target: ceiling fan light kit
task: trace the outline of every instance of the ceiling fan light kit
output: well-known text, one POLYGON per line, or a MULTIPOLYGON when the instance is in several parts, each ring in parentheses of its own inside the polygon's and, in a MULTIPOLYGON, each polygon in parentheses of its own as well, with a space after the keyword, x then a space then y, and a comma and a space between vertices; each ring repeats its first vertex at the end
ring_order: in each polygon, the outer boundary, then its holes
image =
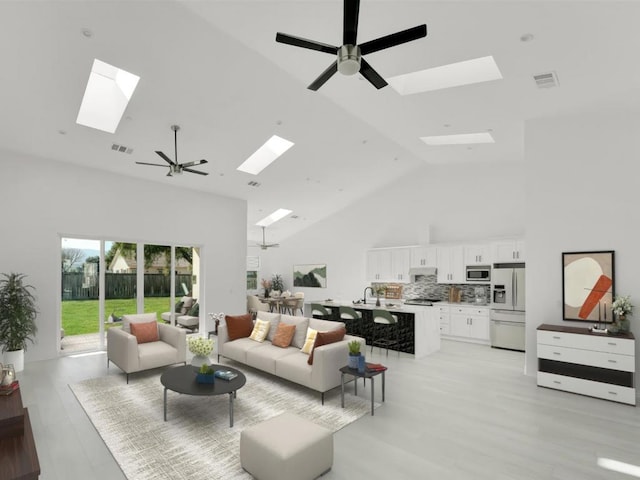
POLYGON ((346 75, 353 75, 358 72, 374 86, 378 89, 382 88, 388 84, 368 63, 362 56, 418 39, 427 36, 427 28, 425 24, 378 38, 374 40, 357 45, 357 34, 360 0, 344 0, 343 35, 343 45, 339 47, 278 32, 275 37, 277 42, 330 54, 337 55, 336 61, 329 66, 318 78, 307 87, 311 90, 317 90, 337 72, 346 75))

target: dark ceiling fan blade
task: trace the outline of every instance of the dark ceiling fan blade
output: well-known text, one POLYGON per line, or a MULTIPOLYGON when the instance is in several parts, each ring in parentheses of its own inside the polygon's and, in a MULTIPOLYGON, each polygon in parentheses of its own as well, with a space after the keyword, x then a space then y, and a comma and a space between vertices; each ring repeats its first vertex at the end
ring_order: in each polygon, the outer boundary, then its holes
POLYGON ((179 165, 182 167, 189 167, 201 165, 209 163, 208 162, 208 161, 204 159, 201 159, 201 160, 189 162, 181 164, 179 165))
POLYGON ((189 172, 189 173, 193 173, 201 175, 208 175, 208 173, 207 172, 203 172, 201 171, 195 170, 188 168, 182 168, 182 171, 189 172))
POLYGON ((313 83, 308 86, 308 89, 316 91, 334 75, 337 71, 337 62, 333 62, 313 83))
POLYGON ((333 54, 337 54, 338 47, 323 43, 298 37, 293 36, 286 34, 278 32, 276 35, 276 42, 282 43, 303 48, 319 51, 326 53, 333 54))
POLYGON ((165 168, 167 168, 167 165, 159 164, 150 163, 144 162, 138 162, 137 160, 136 164, 144 165, 157 166, 165 168))
POLYGON ((360 0, 344 0, 343 32, 343 44, 348 45, 356 45, 358 23, 360 0))
POLYGON ((361 53, 361 55, 365 55, 415 40, 427 36, 427 26, 424 24, 419 26, 385 36, 359 45, 361 53))
POLYGON ((156 151, 154 152, 163 158, 163 159, 171 165, 176 165, 176 163, 170 159, 161 151, 156 151))
POLYGON ((365 59, 361 58, 361 63, 360 74, 365 78, 378 89, 385 87, 387 83, 371 66, 365 59))

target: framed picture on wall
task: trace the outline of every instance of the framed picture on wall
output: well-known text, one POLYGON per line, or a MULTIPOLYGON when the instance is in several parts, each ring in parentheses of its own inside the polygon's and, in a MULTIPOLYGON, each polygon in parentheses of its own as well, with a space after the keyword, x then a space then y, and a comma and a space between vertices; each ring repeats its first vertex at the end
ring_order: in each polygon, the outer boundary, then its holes
POLYGON ((327 269, 326 264, 308 264, 304 265, 294 265, 293 270, 293 283, 294 287, 305 287, 326 288, 327 284, 327 269))
POLYGON ((563 320, 612 323, 613 319, 611 306, 615 292, 614 261, 614 251, 596 251, 592 252, 562 252, 563 306, 563 320))

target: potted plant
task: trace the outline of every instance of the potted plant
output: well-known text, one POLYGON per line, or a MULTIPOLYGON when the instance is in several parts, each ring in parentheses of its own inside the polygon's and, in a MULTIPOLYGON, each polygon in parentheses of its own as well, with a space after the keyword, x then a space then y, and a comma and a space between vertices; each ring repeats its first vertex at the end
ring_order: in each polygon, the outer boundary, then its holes
POLYGON ((196 337, 190 337, 187 341, 189 351, 194 355, 191 364, 200 367, 203 365, 209 365, 209 355, 212 353, 214 340, 200 336, 196 337))
POLYGON ((214 370, 212 367, 206 364, 202 364, 197 374, 196 379, 197 383, 202 383, 213 384, 215 379, 214 370))
POLYGON ((272 275, 272 290, 275 291, 282 293, 285 290, 284 281, 281 275, 276 273, 272 275))
POLYGON ((358 368, 358 361, 361 354, 360 350, 361 348, 361 344, 358 340, 353 340, 348 343, 349 355, 348 360, 348 364, 349 368, 356 369, 358 368))
POLYGON ((612 304, 612 312, 616 315, 617 321, 617 331, 620 333, 625 333, 629 332, 630 328, 630 322, 627 316, 630 316, 632 312, 633 306, 630 302, 630 296, 616 296, 612 304))
POLYGON ((33 343, 37 330, 35 320, 38 312, 36 308, 34 295, 32 294, 33 286, 24 284, 25 274, 12 273, 2 274, 4 278, 0 280, 0 342, 5 362, 13 364, 16 371, 22 371, 24 367, 24 352, 27 347, 27 340, 33 343))

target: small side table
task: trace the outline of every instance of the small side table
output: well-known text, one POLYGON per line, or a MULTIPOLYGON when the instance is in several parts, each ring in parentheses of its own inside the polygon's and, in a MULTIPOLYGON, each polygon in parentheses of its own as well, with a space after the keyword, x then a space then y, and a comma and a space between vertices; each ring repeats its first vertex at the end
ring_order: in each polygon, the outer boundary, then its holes
POLYGON ((382 374, 382 402, 385 402, 385 370, 377 371, 368 371, 360 372, 356 369, 349 368, 347 365, 339 369, 341 373, 341 406, 344 408, 345 375, 350 375, 355 378, 354 385, 355 394, 357 397, 357 378, 371 379, 371 415, 374 416, 374 380, 377 375, 382 374))

